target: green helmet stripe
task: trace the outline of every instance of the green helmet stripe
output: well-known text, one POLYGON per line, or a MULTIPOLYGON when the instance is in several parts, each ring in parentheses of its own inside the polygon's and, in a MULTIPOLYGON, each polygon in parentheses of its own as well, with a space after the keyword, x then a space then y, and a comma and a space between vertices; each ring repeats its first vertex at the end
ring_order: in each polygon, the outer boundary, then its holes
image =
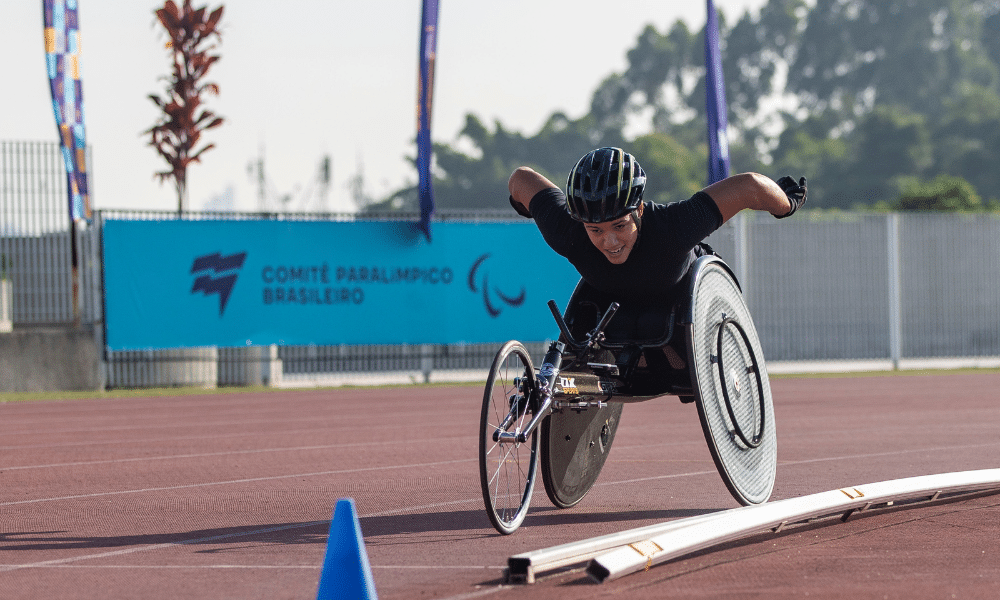
POLYGON ((624 166, 624 150, 620 149, 617 149, 618 157, 618 192, 616 200, 621 197, 622 185, 624 166))
POLYGON ((571 214, 573 211, 575 194, 574 193, 574 188, 575 188, 577 172, 582 161, 582 159, 575 164, 569 178, 566 193, 568 206, 571 208, 571 214))

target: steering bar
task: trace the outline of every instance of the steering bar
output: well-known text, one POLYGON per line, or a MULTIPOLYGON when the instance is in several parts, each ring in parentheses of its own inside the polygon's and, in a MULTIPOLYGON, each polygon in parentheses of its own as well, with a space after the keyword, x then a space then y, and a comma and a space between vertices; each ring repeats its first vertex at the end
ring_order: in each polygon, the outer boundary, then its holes
POLYGON ((596 328, 587 335, 587 339, 582 342, 576 340, 570 332, 568 326, 562 316, 555 301, 550 299, 547 304, 555 319, 562 334, 574 350, 579 350, 586 347, 590 347, 595 345, 603 339, 603 331, 620 306, 619 302, 612 302, 602 317, 596 328))

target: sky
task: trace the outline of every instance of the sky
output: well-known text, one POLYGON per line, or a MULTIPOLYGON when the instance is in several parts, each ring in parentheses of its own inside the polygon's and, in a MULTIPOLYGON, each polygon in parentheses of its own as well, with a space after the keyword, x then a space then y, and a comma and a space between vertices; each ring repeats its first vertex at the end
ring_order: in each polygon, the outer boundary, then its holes
MULTIPOLYGON (((259 187, 250 166, 262 158, 267 180, 267 209, 350 212, 356 209, 348 183, 357 172, 363 173, 366 193, 377 199, 418 179, 409 157, 415 156, 415 114, 421 1, 417 0, 233 0, 225 3, 219 60, 206 78, 220 85, 220 97, 208 97, 205 106, 227 120, 221 127, 206 132, 202 138, 217 145, 188 169, 191 210, 212 206, 252 212, 260 209, 259 187), (332 181, 323 199, 316 178, 324 155, 332 159, 332 181)), ((497 119, 508 129, 533 135, 555 110, 575 118, 587 113, 592 92, 605 77, 626 67, 626 53, 648 23, 663 31, 681 18, 694 30, 704 26, 705 2, 649 0, 506 0, 499 2, 440 0, 432 131, 434 141, 454 144, 469 112, 491 125, 497 119)), ((93 208, 176 210, 177 200, 171 183, 158 184, 152 174, 167 167, 142 133, 155 123, 160 113, 146 96, 163 92, 170 69, 164 34, 153 13, 163 1, 135 0, 79 0, 82 78, 87 139, 92 149, 91 186, 93 208)), ((42 0, 1 0, 0 5, 0 109, 0 140, 57 140, 44 61, 42 0)), ((757 11, 766 0, 715 0, 731 23, 748 10, 757 11)), ((505 204, 506 190, 498 190, 498 207, 505 204)))

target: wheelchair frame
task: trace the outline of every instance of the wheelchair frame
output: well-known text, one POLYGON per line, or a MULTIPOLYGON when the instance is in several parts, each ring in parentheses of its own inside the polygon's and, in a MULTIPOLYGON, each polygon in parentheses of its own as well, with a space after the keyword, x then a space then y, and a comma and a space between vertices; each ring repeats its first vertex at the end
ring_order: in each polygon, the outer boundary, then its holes
POLYGON ((577 340, 554 301, 547 302, 560 331, 560 339, 551 343, 539 368, 535 370, 526 349, 516 341, 507 342, 496 355, 486 386, 480 426, 480 475, 484 501, 492 524, 500 533, 513 534, 527 513, 540 461, 546 493, 556 507, 567 508, 581 501, 601 472, 617 430, 623 404, 672 395, 697 403, 703 430, 719 471, 733 496, 743 505, 767 501, 773 486, 776 450, 769 383, 752 320, 742 300, 741 290, 731 269, 718 256, 701 256, 690 269, 687 295, 672 307, 663 337, 641 343, 607 341, 604 331, 620 307, 613 301, 593 330, 577 340), (672 342, 679 328, 684 331, 687 348, 687 379, 659 379, 653 387, 637 385, 637 364, 645 350, 659 351, 672 342), (710 297, 709 314, 723 304, 723 313, 702 319, 716 323, 698 325, 698 315, 706 312, 698 296, 707 281, 723 295, 710 297), (757 402, 735 404, 743 399, 743 387, 752 392, 757 402), (705 348, 715 335, 715 355, 705 348), (746 481, 754 484, 748 493, 746 481))

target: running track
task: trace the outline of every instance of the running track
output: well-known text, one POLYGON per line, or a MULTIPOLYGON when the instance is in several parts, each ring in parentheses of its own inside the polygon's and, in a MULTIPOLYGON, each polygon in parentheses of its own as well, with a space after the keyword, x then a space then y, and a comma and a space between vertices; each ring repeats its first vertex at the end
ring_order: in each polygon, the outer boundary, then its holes
MULTIPOLYGON (((0 598, 140 598, 151 600, 186 598, 315 598, 331 513, 338 497, 355 498, 380 598, 703 598, 996 598, 1000 593, 1000 494, 872 513, 843 523, 833 520, 749 538, 597 586, 576 570, 551 576, 532 586, 501 586, 501 569, 512 554, 626 529, 736 507, 711 463, 694 407, 669 398, 627 406, 609 462, 591 494, 576 509, 553 509, 538 484, 530 516, 514 536, 497 536, 485 516, 478 483, 477 434, 481 389, 477 387, 421 387, 409 389, 323 390, 0 404, 0 598)), ((778 477, 773 500, 896 478, 1000 466, 1000 373, 772 380, 779 439, 778 477)))

